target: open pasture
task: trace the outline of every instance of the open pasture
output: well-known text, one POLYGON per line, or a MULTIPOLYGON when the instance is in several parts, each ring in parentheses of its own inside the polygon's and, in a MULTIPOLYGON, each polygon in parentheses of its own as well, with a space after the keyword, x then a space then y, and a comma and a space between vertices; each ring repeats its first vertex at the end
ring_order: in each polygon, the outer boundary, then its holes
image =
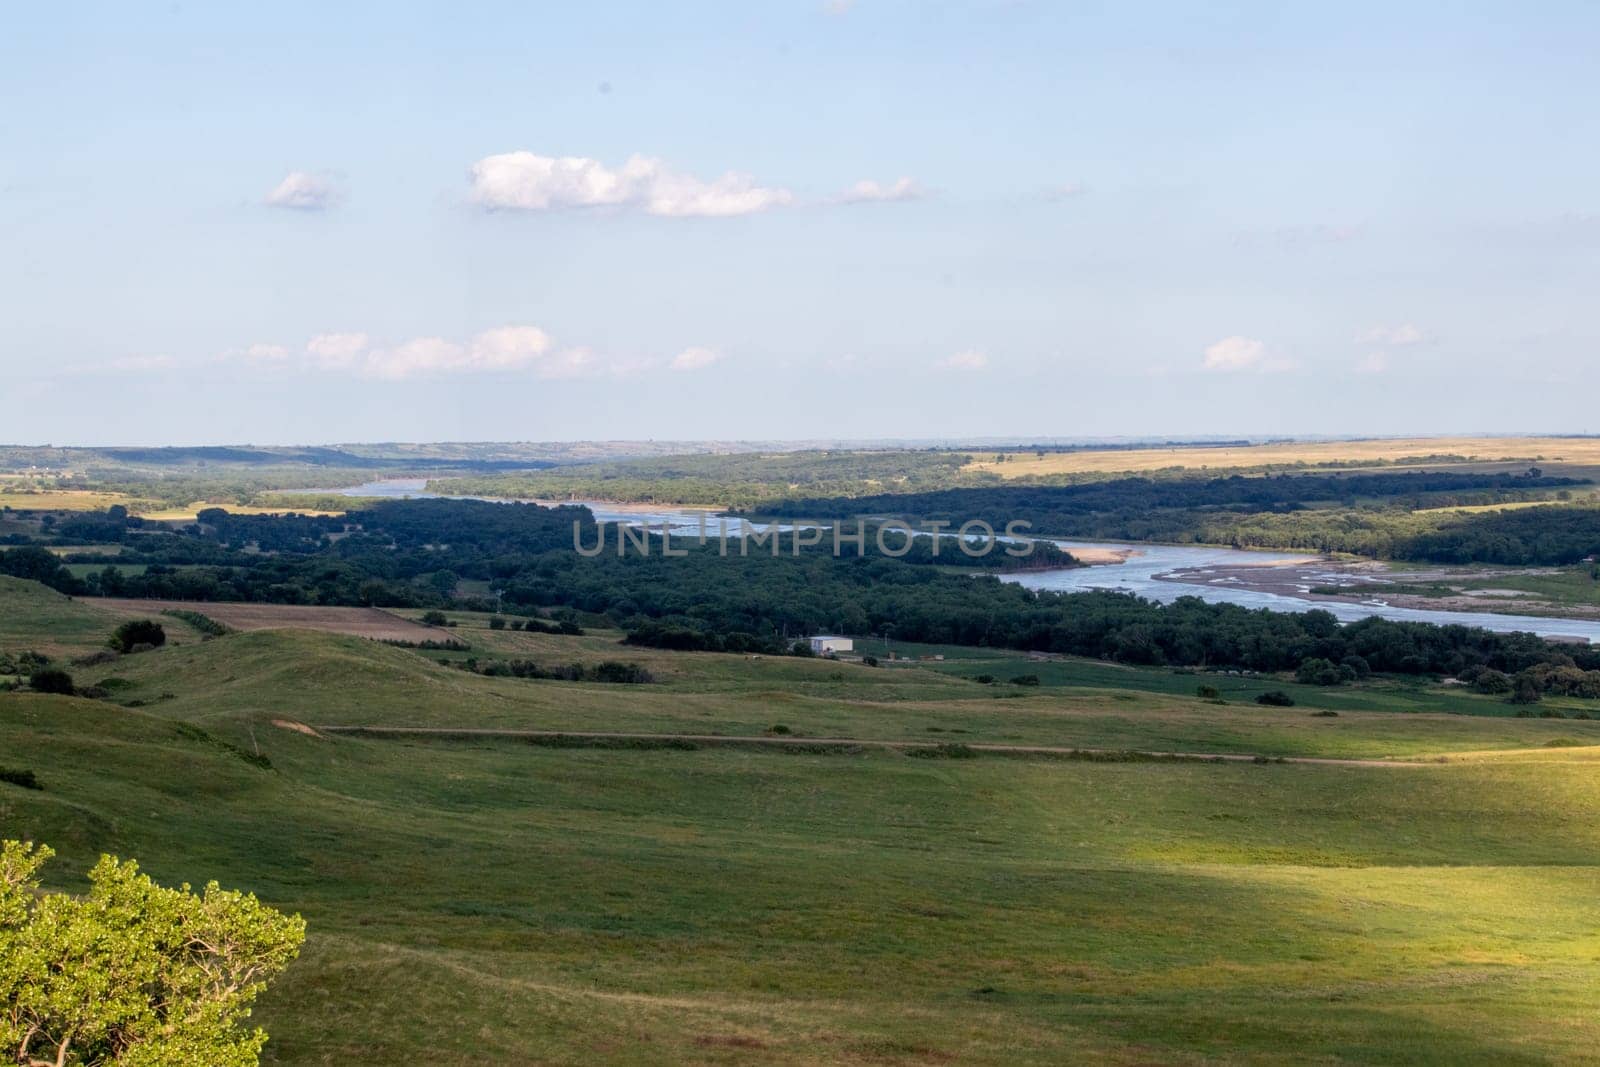
POLYGON ((1035 453, 1031 451, 1006 452, 1004 462, 996 462, 996 452, 977 452, 963 471, 991 473, 1007 480, 1025 477, 1095 473, 1147 472, 1172 468, 1221 469, 1303 465, 1354 465, 1403 462, 1424 457, 1451 456, 1478 463, 1537 462, 1544 466, 1600 466, 1600 439, 1553 437, 1419 437, 1329 441, 1302 441, 1240 446, 1153 448, 1035 453))
MULTIPOLYGON (((35 771, 42 791, 0 784, 0 834, 46 840, 61 851, 58 889, 103 851, 135 856, 156 879, 245 887, 309 920, 307 950, 258 1006, 270 1064, 385 1063, 1138 1064, 1161 1063, 1582 1063, 1600 1042, 1600 949, 1590 905, 1600 865, 1600 722, 1506 717, 1492 700, 1426 685, 1383 681, 1322 691, 1278 680, 1224 677, 1221 706, 1194 696, 1195 675, 982 650, 883 669, 815 659, 673 652, 624 646, 611 630, 568 636, 487 629, 487 616, 462 613, 448 635, 472 643, 471 655, 555 664, 615 659, 647 666, 658 682, 621 685, 482 677, 450 665, 466 654, 410 650, 307 629, 263 629, 133 655, 75 673, 113 689, 112 701, 0 693, 0 764, 35 771), (499 738, 370 738, 292 728, 296 723, 734 734, 983 743, 1021 743, 1391 760, 1395 766, 1259 762, 1094 762, 950 752, 765 750, 685 744, 570 748, 499 738), (1298 707, 1262 709, 1248 695, 1268 681, 1297 694, 1298 707), (1037 688, 975 678, 1036 673, 1037 688)), ((94 605, 0 582, 0 618, 28 617, 28 639, 56 627, 68 644, 112 617, 94 605)))
POLYGON ((213 602, 202 603, 148 599, 94 598, 86 602, 104 611, 126 617, 149 617, 166 610, 198 611, 233 629, 243 631, 298 629, 348 635, 370 639, 417 642, 448 640, 451 634, 376 608, 213 602))

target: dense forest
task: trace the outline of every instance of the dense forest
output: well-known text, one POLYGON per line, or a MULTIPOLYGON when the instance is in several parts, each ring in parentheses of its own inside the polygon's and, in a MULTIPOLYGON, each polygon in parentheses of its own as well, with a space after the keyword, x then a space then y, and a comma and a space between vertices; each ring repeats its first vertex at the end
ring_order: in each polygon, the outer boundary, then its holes
POLYGON ((972 457, 966 453, 937 450, 878 451, 816 451, 722 455, 688 455, 563 467, 542 472, 433 479, 428 485, 431 491, 449 494, 548 500, 581 499, 749 508, 797 494, 848 497, 880 493, 917 492, 951 486, 1001 484, 998 475, 964 472, 972 457))
POLYGON ((1535 469, 1523 474, 1449 473, 1305 474, 1189 480, 1124 479, 1077 486, 1011 486, 835 498, 796 498, 760 508, 762 514, 827 518, 865 514, 958 522, 977 517, 1001 525, 1016 518, 1030 522, 1034 533, 1094 540, 1224 544, 1242 548, 1274 548, 1349 553, 1379 558, 1450 563, 1568 564, 1600 552, 1600 508, 1559 504, 1560 495, 1586 483, 1570 478, 1545 477, 1535 469), (1558 501, 1542 507, 1466 513, 1446 510, 1549 499, 1558 501))
POLYGON ((1133 663, 1290 670, 1311 659, 1378 671, 1454 673, 1475 666, 1510 673, 1538 664, 1600 670, 1600 650, 1552 645, 1530 635, 1499 635, 1468 627, 1366 621, 1341 627, 1327 611, 1286 614, 1184 599, 1164 606, 1123 594, 1035 592, 989 575, 951 569, 961 554, 931 556, 931 539, 923 538, 925 552, 902 559, 855 555, 837 559, 828 546, 774 555, 765 547, 746 555, 685 541, 683 557, 607 553, 590 558, 573 551, 574 528, 591 545, 597 530, 588 509, 427 500, 384 502, 340 518, 243 516, 215 510, 179 532, 153 532, 126 516, 119 547, 143 569, 117 567, 109 555, 104 570, 79 580, 46 548, 29 544, 0 552, 0 573, 38 580, 68 593, 187 599, 428 607, 467 604, 456 597, 463 580, 493 583, 511 612, 598 620, 630 632, 633 641, 674 647, 786 652, 797 635, 819 631, 892 635, 896 640, 1003 647, 1098 657, 1133 663))

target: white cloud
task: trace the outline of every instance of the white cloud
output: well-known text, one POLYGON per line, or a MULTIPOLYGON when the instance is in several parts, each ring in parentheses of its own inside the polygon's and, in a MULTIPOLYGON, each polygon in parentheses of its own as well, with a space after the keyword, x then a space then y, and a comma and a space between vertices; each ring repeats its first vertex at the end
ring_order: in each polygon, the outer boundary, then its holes
POLYGON ((870 179, 865 179, 857 182, 837 199, 842 203, 887 202, 910 201, 924 198, 928 193, 911 177, 902 177, 886 185, 870 179))
POLYGON ((1256 339, 1235 335, 1220 340, 1207 347, 1204 352, 1204 369, 1212 371, 1233 372, 1255 369, 1266 369, 1268 365, 1268 349, 1264 343, 1256 339))
POLYGON ((856 0, 823 0, 822 9, 827 14, 835 16, 841 16, 846 14, 855 6, 856 0))
POLYGON ((1386 372, 1389 368, 1389 359, 1387 353, 1380 351, 1376 351, 1368 354, 1355 365, 1355 372, 1363 374, 1378 374, 1386 372))
MULTIPOLYGON (((308 369, 350 373, 366 377, 395 380, 444 374, 531 371, 541 378, 571 378, 596 370, 594 354, 583 348, 557 349, 547 332, 532 326, 504 326, 481 332, 464 342, 430 335, 391 345, 378 344, 364 332, 335 332, 316 335, 306 343, 301 364, 308 369)), ((241 356, 264 363, 286 363, 292 358, 287 349, 274 345, 257 345, 225 354, 225 358, 241 356)))
POLYGON ((532 326, 509 326, 484 331, 475 337, 469 351, 475 364, 485 369, 497 369, 521 366, 537 361, 548 353, 552 346, 552 341, 544 331, 532 326))
POLYGON ((312 336, 298 352, 274 344, 257 344, 224 352, 219 358, 226 360, 248 360, 262 366, 306 372, 335 373, 393 381, 464 374, 524 374, 547 380, 570 379, 603 375, 626 379, 667 366, 675 370, 698 370, 722 359, 721 353, 700 346, 687 349, 668 362, 659 356, 620 360, 603 358, 586 346, 558 346, 547 332, 531 325, 510 325, 485 330, 463 340, 437 336, 419 336, 396 343, 383 342, 363 332, 331 332, 312 336))
POLYGON ((1359 343, 1382 345, 1393 347, 1403 347, 1421 344, 1429 340, 1428 335, 1415 325, 1407 323, 1392 326, 1386 325, 1373 327, 1357 337, 1359 343))
POLYGON ((292 171, 263 199, 267 206, 305 211, 322 211, 337 205, 342 199, 342 191, 330 176, 302 171, 292 171))
POLYGON ((563 209, 608 207, 641 210, 661 217, 724 217, 750 214, 794 203, 794 193, 784 188, 758 186, 750 175, 730 171, 709 181, 669 169, 661 160, 634 155, 619 168, 610 168, 596 160, 584 157, 547 157, 521 151, 483 157, 471 167, 471 199, 490 210, 546 211, 563 209))
POLYGON ((370 340, 367 334, 358 332, 344 333, 327 333, 314 336, 306 345, 306 351, 313 360, 327 366, 348 366, 370 347, 370 340))
POLYGON ((685 349, 676 355, 670 362, 670 368, 675 371, 683 372, 699 370, 712 365, 723 358, 722 354, 710 348, 695 346, 685 349))
POLYGON ((990 360, 987 354, 981 351, 968 349, 958 352, 938 362, 937 366, 946 369, 968 371, 978 371, 988 368, 990 360))

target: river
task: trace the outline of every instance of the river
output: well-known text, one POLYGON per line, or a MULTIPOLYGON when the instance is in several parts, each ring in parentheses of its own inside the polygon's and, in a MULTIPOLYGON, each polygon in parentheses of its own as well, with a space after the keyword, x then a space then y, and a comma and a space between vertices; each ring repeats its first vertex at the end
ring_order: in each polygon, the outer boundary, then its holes
MULTIPOLYGON (((1123 563, 1001 574, 1002 579, 1033 589, 1059 591, 1111 590, 1132 593, 1155 601, 1170 602, 1182 596, 1196 596, 1207 601, 1289 612, 1322 609, 1347 622, 1375 616, 1396 620, 1465 625, 1498 632, 1526 631, 1549 637, 1600 641, 1600 621, 1480 612, 1449 611, 1395 607, 1376 600, 1358 603, 1327 601, 1237 587, 1227 578, 1211 577, 1219 568, 1316 563, 1318 556, 1292 553, 1250 552, 1218 547, 1055 541, 1065 551, 1091 548, 1128 553, 1123 563)), ((674 533, 696 533, 705 521, 715 534, 715 512, 704 509, 565 501, 591 510, 597 521, 665 525, 674 533)), ((354 496, 393 498, 440 498, 440 494, 427 493, 423 479, 392 479, 323 492, 354 496)), ((496 499, 477 497, 451 497, 455 499, 496 499)))

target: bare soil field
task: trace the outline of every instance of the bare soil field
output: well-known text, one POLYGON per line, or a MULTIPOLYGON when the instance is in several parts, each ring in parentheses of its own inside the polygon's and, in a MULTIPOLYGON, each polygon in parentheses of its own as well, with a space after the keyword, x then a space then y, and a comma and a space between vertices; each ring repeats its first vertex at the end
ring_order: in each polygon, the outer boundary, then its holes
POLYGON ((300 629, 336 633, 378 640, 394 640, 415 642, 449 640, 449 632, 408 620, 377 608, 311 606, 244 603, 201 602, 111 598, 83 598, 81 602, 101 607, 120 615, 156 618, 164 610, 196 611, 236 630, 300 629))
POLYGON ((1288 442, 1246 446, 1194 447, 1045 453, 1042 457, 1028 451, 1007 453, 1004 462, 995 462, 995 453, 978 453, 965 470, 992 472, 1006 479, 1057 474, 1132 472, 1175 468, 1232 468, 1274 465, 1391 463, 1434 456, 1455 456, 1478 462, 1520 461, 1585 465, 1600 464, 1600 438, 1524 437, 1426 437, 1369 440, 1288 442))

